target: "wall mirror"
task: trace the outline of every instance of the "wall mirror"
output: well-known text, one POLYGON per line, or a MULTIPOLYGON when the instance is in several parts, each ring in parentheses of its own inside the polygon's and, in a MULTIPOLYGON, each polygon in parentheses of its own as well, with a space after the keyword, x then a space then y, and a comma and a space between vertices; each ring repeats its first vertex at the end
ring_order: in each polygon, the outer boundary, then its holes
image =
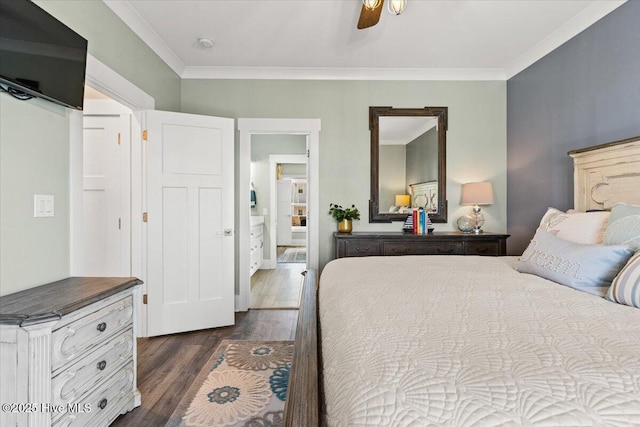
POLYGON ((447 223, 446 176, 446 153, 447 107, 402 108, 384 107, 369 107, 369 123, 371 138, 371 194, 369 206, 369 222, 405 221, 412 208, 419 207, 426 209, 433 223, 447 223))

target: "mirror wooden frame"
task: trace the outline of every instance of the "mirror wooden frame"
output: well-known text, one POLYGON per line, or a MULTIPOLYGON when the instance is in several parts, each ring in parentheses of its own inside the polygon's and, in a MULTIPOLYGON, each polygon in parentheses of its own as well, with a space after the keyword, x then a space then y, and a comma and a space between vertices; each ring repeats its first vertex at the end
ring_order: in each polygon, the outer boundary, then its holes
POLYGON ((437 117, 438 123, 438 196, 437 206, 439 211, 435 214, 430 214, 431 221, 435 223, 447 223, 446 174, 446 136, 448 125, 448 107, 400 108, 381 106, 370 106, 369 111, 369 125, 371 141, 371 194, 369 204, 369 223, 380 222, 403 221, 407 219, 407 214, 379 212, 379 117, 384 116, 414 116, 437 117))

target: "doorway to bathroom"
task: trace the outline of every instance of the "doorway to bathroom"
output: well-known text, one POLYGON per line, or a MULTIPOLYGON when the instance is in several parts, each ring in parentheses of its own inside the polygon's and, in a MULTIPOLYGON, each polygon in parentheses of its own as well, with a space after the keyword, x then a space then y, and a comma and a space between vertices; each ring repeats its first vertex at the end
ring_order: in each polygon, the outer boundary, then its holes
POLYGON ((253 237, 263 234, 259 243, 254 240, 253 247, 262 252, 255 258, 261 257, 262 261, 256 267, 252 268, 250 309, 267 309, 298 308, 302 284, 302 273, 307 269, 307 214, 309 191, 307 176, 307 135, 283 134, 271 134, 267 135, 251 135, 251 208, 252 224, 262 223, 262 227, 253 225, 252 230, 253 237))

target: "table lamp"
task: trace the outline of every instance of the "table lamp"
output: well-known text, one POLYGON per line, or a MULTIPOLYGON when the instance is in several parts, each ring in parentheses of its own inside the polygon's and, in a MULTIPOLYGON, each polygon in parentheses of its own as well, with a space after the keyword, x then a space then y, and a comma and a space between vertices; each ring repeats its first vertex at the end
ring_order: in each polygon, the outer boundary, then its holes
POLYGON ((485 221, 481 211, 480 205, 489 205, 494 202, 492 184, 489 182, 474 182, 472 183, 466 183, 462 185, 461 194, 461 205, 473 205, 474 223, 473 232, 477 234, 482 233, 481 227, 485 221))
POLYGON ((399 207, 409 207, 411 202, 410 199, 410 195, 395 195, 395 205, 399 207))

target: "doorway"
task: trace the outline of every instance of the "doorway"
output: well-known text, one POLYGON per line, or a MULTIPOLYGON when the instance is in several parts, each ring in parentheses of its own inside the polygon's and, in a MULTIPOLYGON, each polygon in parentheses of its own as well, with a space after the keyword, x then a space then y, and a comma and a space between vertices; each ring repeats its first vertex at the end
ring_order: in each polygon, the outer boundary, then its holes
MULTIPOLYGON (((319 164, 318 160, 320 119, 241 119, 237 120, 240 134, 239 155, 239 188, 245 188, 248 194, 251 189, 251 144, 253 135, 293 135, 304 136, 307 142, 307 152, 301 155, 307 157, 307 180, 308 190, 306 224, 307 229, 306 238, 307 245, 306 268, 317 269, 319 260, 318 248, 319 230, 317 221, 319 192, 318 187, 318 176, 319 164)), ((238 204, 238 257, 239 291, 236 302, 236 311, 246 311, 250 306, 251 299, 250 260, 250 232, 251 200, 247 193, 247 197, 240 197, 238 204)), ((275 240, 273 240, 273 251, 269 250, 269 257, 274 269, 277 265, 275 240)), ((275 189, 269 196, 275 205, 275 189)), ((269 221, 275 223, 274 215, 270 215, 269 221)), ((267 214, 272 213, 273 209, 267 209, 267 214)), ((275 171, 270 176, 275 176, 275 171)))
POLYGON ((257 232, 262 233, 262 249, 264 259, 257 271, 251 271, 251 296, 250 309, 298 308, 301 291, 302 273, 307 269, 307 200, 309 196, 307 174, 307 135, 276 134, 262 135, 252 135, 251 152, 251 169, 252 198, 251 218, 255 224, 257 218, 263 220, 263 227, 257 232))
POLYGON ((128 108, 86 85, 83 115, 82 170, 82 259, 78 261, 76 268, 79 274, 84 276, 131 277, 131 133, 132 111, 128 108))

